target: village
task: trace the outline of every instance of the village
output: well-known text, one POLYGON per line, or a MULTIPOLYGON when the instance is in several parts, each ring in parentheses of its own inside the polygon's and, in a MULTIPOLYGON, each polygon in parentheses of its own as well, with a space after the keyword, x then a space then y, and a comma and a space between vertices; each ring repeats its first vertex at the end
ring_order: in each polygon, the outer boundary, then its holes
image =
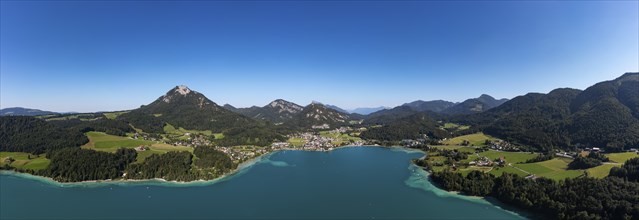
MULTIPOLYGON (((366 142, 357 137, 354 137, 348 134, 354 131, 351 127, 341 127, 332 130, 313 132, 305 132, 287 136, 290 140, 286 142, 275 142, 268 146, 254 146, 250 145, 240 146, 214 146, 215 149, 225 153, 237 164, 268 153, 280 150, 297 150, 320 151, 329 151, 341 146, 351 145, 352 146, 363 146, 366 142)), ((209 136, 201 134, 187 133, 180 135, 162 135, 139 133, 134 133, 130 138, 135 139, 160 142, 167 145, 174 146, 196 147, 197 146, 210 146, 214 145, 209 136)), ((133 148, 137 151, 144 151, 151 150, 150 146, 143 145, 133 148)))

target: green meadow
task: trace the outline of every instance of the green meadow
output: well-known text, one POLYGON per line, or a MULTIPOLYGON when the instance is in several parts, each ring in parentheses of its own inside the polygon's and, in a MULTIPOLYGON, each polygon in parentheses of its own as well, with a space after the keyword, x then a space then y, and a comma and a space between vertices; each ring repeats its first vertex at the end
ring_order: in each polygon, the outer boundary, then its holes
POLYGON ((471 145, 476 146, 485 146, 485 141, 488 140, 497 140, 496 138, 486 135, 481 132, 477 133, 460 136, 445 140, 443 143, 447 145, 460 145, 462 144, 464 140, 469 141, 471 145))
MULTIPOLYGON (((172 125, 167 123, 164 127, 164 131, 168 134, 183 135, 187 133, 196 134, 200 134, 209 136, 213 135, 212 131, 208 130, 188 130, 181 127, 180 128, 176 128, 172 125)), ((216 135, 216 138, 218 138, 218 135, 216 135)))
POLYGON ((361 141, 361 138, 357 137, 350 136, 349 134, 335 132, 325 131, 320 131, 320 136, 325 137, 327 137, 335 139, 332 143, 336 145, 340 145, 344 143, 348 143, 351 141, 361 141))
POLYGON ((626 152, 622 153, 613 153, 605 154, 610 160, 611 162, 622 163, 623 163, 630 159, 637 157, 639 157, 639 154, 632 152, 626 152))
POLYGON ((50 160, 45 157, 45 154, 37 155, 33 155, 28 153, 20 152, 0 152, 0 166, 4 166, 6 163, 5 159, 11 158, 15 160, 8 165, 15 167, 19 169, 26 169, 37 170, 46 169, 50 163, 50 160), (30 154, 31 159, 28 158, 30 154))
POLYGON ((86 134, 90 142, 81 147, 87 149, 91 149, 101 151, 110 152, 114 152, 120 148, 134 148, 140 146, 147 146, 151 150, 142 151, 138 151, 138 156, 136 162, 140 162, 144 161, 147 157, 153 154, 162 154, 171 151, 187 151, 192 152, 194 148, 183 146, 174 146, 162 143, 150 141, 133 139, 129 137, 123 137, 111 135, 100 132, 87 132, 86 134))
POLYGON ((461 125, 454 123, 445 123, 442 127, 442 128, 447 129, 465 130, 470 128, 470 126, 466 125, 461 125))
POLYGON ((517 167, 523 170, 525 170, 538 176, 544 177, 557 180, 562 180, 566 178, 570 178, 577 177, 583 175, 584 170, 568 170, 568 164, 573 160, 566 158, 555 158, 546 161, 524 164, 513 164, 513 166, 517 167))
POLYGON ((107 112, 103 113, 104 116, 109 119, 114 119, 118 117, 118 116, 128 112, 129 111, 121 111, 117 112, 107 112))

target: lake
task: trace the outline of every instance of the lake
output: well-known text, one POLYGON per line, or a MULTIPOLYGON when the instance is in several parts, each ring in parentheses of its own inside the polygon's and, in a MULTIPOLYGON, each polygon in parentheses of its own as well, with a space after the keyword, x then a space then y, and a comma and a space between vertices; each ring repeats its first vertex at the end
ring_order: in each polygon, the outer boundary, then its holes
POLYGON ((328 152, 294 151, 280 151, 260 158, 253 164, 242 169, 237 173, 214 182, 204 182, 185 184, 150 181, 130 183, 94 183, 62 184, 22 174, 0 174, 0 219, 90 219, 94 218, 107 219, 209 219, 213 218, 258 219, 309 219, 346 218, 373 219, 523 219, 520 215, 503 209, 480 198, 456 195, 438 189, 429 182, 425 172, 411 163, 411 159, 422 157, 424 153, 407 151, 397 148, 365 147, 347 147, 328 152))

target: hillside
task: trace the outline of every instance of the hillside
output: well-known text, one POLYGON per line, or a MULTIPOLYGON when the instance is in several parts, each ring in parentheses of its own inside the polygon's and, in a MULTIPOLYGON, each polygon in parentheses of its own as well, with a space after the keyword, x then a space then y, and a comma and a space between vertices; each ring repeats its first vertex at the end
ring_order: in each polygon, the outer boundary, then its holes
POLYGON ((480 97, 476 98, 468 99, 460 103, 454 105, 448 108, 443 110, 442 112, 448 114, 455 115, 462 114, 460 115, 472 114, 486 111, 493 108, 505 103, 509 99, 501 99, 497 100, 491 96, 484 94, 483 93, 480 97))
MULTIPOLYGON (((199 92, 190 90, 187 86, 177 86, 153 102, 149 104, 122 115, 120 117, 131 119, 132 124, 137 127, 139 122, 133 117, 128 117, 134 115, 137 117, 145 117, 149 120, 153 117, 177 127, 182 127, 186 129, 199 130, 210 130, 217 133, 229 128, 238 127, 246 127, 257 126, 257 122, 246 117, 223 108, 207 98, 199 92)), ((162 124, 157 123, 156 127, 162 124)))
POLYGON ((426 113, 421 112, 405 116, 396 116, 399 117, 391 121, 387 122, 381 127, 370 128, 370 129, 361 133, 359 137, 366 139, 390 142, 397 142, 403 139, 430 139, 428 138, 439 139, 451 137, 449 133, 443 129, 439 128, 438 123, 434 120, 426 113))
POLYGON ((402 106, 407 106, 416 111, 421 112, 427 111, 436 112, 441 112, 457 104, 452 102, 441 100, 426 101, 418 100, 413 102, 403 104, 402 106))
POLYGON ((21 152, 27 152, 37 154, 47 152, 48 150, 59 149, 67 147, 78 147, 89 141, 80 131, 73 129, 65 129, 58 127, 43 120, 27 116, 2 116, 0 119, 0 151, 21 152))
POLYGON ((408 106, 404 105, 400 106, 390 109, 386 109, 375 112, 367 115, 364 121, 365 124, 387 124, 399 119, 418 113, 419 112, 408 106))
POLYGON ((329 108, 322 104, 316 103, 312 103, 307 106, 288 123, 287 124, 295 127, 304 128, 308 129, 314 126, 321 126, 325 124, 330 126, 332 128, 349 124, 350 115, 342 113, 336 110, 329 108))
POLYGON ((275 123, 282 123, 290 120, 296 115, 300 113, 303 109, 303 107, 294 103, 281 99, 277 99, 262 107, 255 106, 248 108, 236 108, 226 104, 224 108, 254 119, 264 120, 269 121, 275 123))
POLYGON ((473 124, 484 128, 485 133, 517 143, 531 146, 539 150, 551 149, 555 147, 566 148, 573 146, 594 147, 599 147, 614 151, 639 147, 639 120, 636 116, 639 96, 639 73, 627 73, 617 79, 596 84, 583 91, 572 89, 556 89, 547 94, 532 93, 517 97, 497 107, 482 113, 466 117, 459 117, 452 119, 455 121, 473 124))

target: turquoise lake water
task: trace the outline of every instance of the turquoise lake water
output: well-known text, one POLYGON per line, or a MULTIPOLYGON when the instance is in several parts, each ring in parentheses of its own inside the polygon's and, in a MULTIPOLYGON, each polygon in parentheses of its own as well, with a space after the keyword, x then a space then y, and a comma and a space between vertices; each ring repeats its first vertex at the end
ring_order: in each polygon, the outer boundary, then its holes
POLYGON ((325 219, 329 218, 350 219, 522 219, 522 217, 479 198, 454 195, 436 188, 428 180, 425 172, 411 164, 410 159, 422 157, 422 153, 405 151, 400 149, 372 147, 350 147, 327 152, 293 151, 281 151, 261 158, 254 164, 233 175, 214 182, 186 184, 159 182, 59 184, 22 174, 0 174, 0 219, 128 219, 132 218, 149 219, 283 219, 325 219))

